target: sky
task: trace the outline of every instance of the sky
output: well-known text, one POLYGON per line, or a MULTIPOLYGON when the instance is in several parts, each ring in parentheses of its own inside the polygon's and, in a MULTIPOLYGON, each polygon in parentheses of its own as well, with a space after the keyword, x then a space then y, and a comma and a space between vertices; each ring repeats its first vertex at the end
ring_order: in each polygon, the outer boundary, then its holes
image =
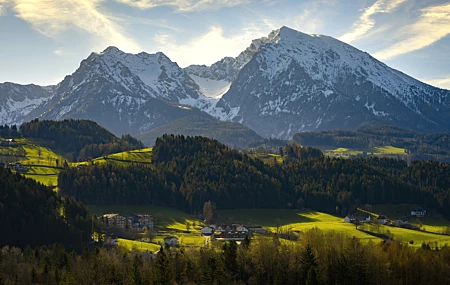
POLYGON ((115 46, 126 52, 137 53, 144 51, 150 53, 161 51, 182 67, 192 64, 211 64, 227 56, 236 56, 251 44, 252 39, 266 36, 273 30, 286 26, 308 34, 321 34, 334 37, 372 55, 388 65, 420 80, 441 88, 450 89, 450 1, 436 0, 0 0, 0 82, 47 85, 57 84, 67 75, 73 73, 90 53, 102 51, 109 46, 115 46))

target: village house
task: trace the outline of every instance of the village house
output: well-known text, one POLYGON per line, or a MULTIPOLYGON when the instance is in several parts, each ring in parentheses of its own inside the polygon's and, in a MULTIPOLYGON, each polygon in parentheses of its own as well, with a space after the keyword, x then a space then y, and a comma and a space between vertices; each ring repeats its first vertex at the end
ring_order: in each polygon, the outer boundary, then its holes
POLYGON ((380 224, 384 224, 383 225, 388 223, 389 219, 388 220, 387 216, 383 215, 381 215, 376 219, 376 223, 380 224))
POLYGON ((370 215, 360 216, 347 215, 344 219, 344 222, 347 223, 356 223, 358 221, 360 223, 367 223, 371 222, 371 217, 370 215))
POLYGON ((211 236, 213 234, 214 230, 212 227, 203 227, 201 230, 201 234, 204 236, 211 236))
POLYGON ((239 226, 237 226, 236 229, 237 232, 246 233, 250 232, 249 231, 245 226, 241 225, 239 226))
POLYGON ((153 218, 151 215, 145 214, 131 214, 128 218, 129 224, 131 227, 137 231, 141 231, 145 227, 148 229, 153 229, 154 225, 153 218))
POLYGON ((1 146, 14 146, 16 141, 14 140, 16 139, 11 138, 9 139, 4 139, 0 141, 1 146))
POLYGON ((244 232, 217 232, 219 233, 214 233, 213 238, 220 241, 243 241, 248 234, 244 232))
POLYGON ((177 246, 178 244, 178 238, 174 236, 169 236, 164 238, 164 244, 166 244, 170 246, 177 246))
POLYGON ((411 211, 411 216, 420 217, 425 217, 426 215, 426 211, 425 209, 421 207, 418 207, 412 210, 411 211))
POLYGON ((125 228, 126 227, 128 223, 128 219, 125 217, 115 213, 110 213, 112 214, 105 214, 102 216, 108 225, 117 227, 121 228, 125 228))

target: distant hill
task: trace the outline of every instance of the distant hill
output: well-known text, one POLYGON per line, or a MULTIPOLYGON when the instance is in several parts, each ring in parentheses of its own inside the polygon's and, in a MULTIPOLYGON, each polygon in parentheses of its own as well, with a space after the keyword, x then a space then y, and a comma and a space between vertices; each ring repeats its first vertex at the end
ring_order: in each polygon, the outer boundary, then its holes
POLYGON ((336 130, 317 132, 308 132, 298 133, 293 136, 293 140, 298 144, 306 146, 322 146, 342 148, 349 148, 365 150, 369 150, 375 147, 384 146, 393 146, 399 148, 404 148, 406 153, 410 155, 415 159, 423 160, 430 159, 450 162, 450 133, 424 133, 398 127, 385 125, 373 125, 369 126, 365 126, 353 131, 345 130, 336 130))
POLYGON ((56 121, 47 120, 41 121, 37 119, 27 123, 23 123, 20 127, 20 132, 23 137, 38 141, 40 145, 47 147, 64 154, 70 160, 88 160, 97 157, 114 153, 128 150, 144 148, 143 143, 127 134, 119 138, 109 131, 96 123, 88 120, 76 120, 72 119, 68 120, 56 121))
POLYGON ((165 134, 170 134, 190 136, 201 136, 215 139, 224 144, 232 147, 235 146, 241 148, 245 147, 250 143, 261 140, 263 138, 249 128, 241 124, 232 122, 226 122, 220 121, 211 117, 188 116, 169 123, 138 135, 137 136, 146 146, 153 146, 157 138, 165 134))

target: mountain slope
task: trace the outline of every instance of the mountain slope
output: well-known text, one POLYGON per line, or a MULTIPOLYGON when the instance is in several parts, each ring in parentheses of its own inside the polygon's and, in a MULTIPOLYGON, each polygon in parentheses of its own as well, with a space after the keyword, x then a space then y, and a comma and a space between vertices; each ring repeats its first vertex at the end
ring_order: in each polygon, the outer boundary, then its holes
POLYGON ((83 60, 79 68, 73 74, 66 77, 58 86, 54 98, 45 105, 46 112, 41 116, 45 119, 57 119, 74 118, 93 119, 117 134, 128 133, 138 133, 180 117, 183 113, 192 114, 191 108, 185 108, 177 104, 182 99, 197 99, 200 95, 197 85, 186 73, 162 53, 151 54, 143 53, 134 55, 125 53, 114 47, 110 47, 101 53, 92 53, 87 59, 83 60))
POLYGON ((7 82, 0 84, 0 124, 19 124, 23 122, 26 116, 39 106, 50 100, 54 93, 55 86, 43 87, 31 84, 29 85, 21 85, 7 82))
POLYGON ((136 136, 139 139, 147 146, 152 146, 155 142, 157 138, 165 134, 181 134, 187 136, 202 136, 217 140, 225 145, 241 147, 245 147, 248 143, 257 141, 263 138, 257 134, 252 130, 238 123, 228 122, 223 122, 214 118, 191 116, 187 116, 162 126, 158 127, 136 136))
MULTIPOLYGON (((261 44, 251 58, 238 72, 229 89, 213 107, 209 106, 206 111, 223 119, 243 123, 266 137, 289 138, 296 132, 335 129, 355 129, 363 123, 384 123, 411 128, 416 130, 439 131, 450 129, 450 91, 429 86, 385 65, 364 52, 328 36, 304 34, 285 27, 260 40, 261 44)), ((219 74, 214 70, 210 72, 196 73, 198 75, 219 74)), ((192 67, 187 70, 192 74, 192 67)))

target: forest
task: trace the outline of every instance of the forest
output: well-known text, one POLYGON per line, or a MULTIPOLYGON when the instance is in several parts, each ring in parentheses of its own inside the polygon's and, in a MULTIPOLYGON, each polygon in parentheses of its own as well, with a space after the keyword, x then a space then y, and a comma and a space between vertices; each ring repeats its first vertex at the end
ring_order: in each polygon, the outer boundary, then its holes
POLYGON ((308 208, 336 215, 345 215, 353 211, 356 206, 368 204, 390 204, 409 203, 421 205, 450 217, 450 164, 427 161, 417 161, 408 166, 406 162, 397 159, 379 158, 370 158, 349 160, 324 157, 320 151, 312 148, 289 145, 282 150, 284 157, 284 163, 270 165, 207 138, 165 135, 157 140, 153 152, 152 167, 134 165, 123 167, 107 165, 95 165, 79 169, 71 169, 61 172, 59 179, 59 186, 62 194, 72 196, 83 203, 100 205, 136 203, 175 207, 191 213, 200 213, 205 202, 213 201, 218 209, 257 208, 308 208))
POLYGON ((143 143, 129 135, 124 135, 119 139, 113 134, 93 121, 69 119, 60 121, 44 120, 35 119, 30 122, 24 123, 20 126, 20 133, 23 137, 37 140, 43 146, 48 147, 58 152, 62 153, 71 161, 84 161, 114 153, 136 149, 144 148, 143 143))
POLYGON ((0 167, 0 223, 1 227, 0 236, 0 246, 9 245, 23 248, 28 245, 33 246, 46 245, 50 245, 56 242, 63 243, 67 248, 80 249, 81 243, 90 240, 90 236, 92 225, 91 219, 85 206, 70 197, 62 197, 47 187, 23 176, 18 173, 12 173, 11 170, 0 167))
POLYGON ((392 146, 405 149, 408 153, 413 155, 415 159, 425 160, 430 159, 450 162, 450 133, 423 133, 394 126, 378 125, 370 125, 353 131, 345 130, 334 130, 318 132, 308 132, 298 133, 294 135, 293 140, 298 144, 309 146, 329 146, 360 149, 370 149, 376 146, 392 146))
POLYGON ((206 248, 195 251, 187 249, 161 248, 154 258, 151 254, 134 251, 130 252, 122 247, 86 249, 80 254, 65 250, 62 246, 56 245, 32 249, 28 247, 22 250, 6 246, 0 250, 0 284, 106 284, 122 284, 135 285, 153 284, 157 285, 178 284, 256 284, 292 284, 309 285, 332 284, 379 284, 388 285, 406 284, 411 285, 428 284, 450 284, 450 248, 446 246, 438 248, 432 244, 422 244, 421 249, 416 250, 396 242, 387 242, 378 244, 361 242, 357 239, 333 232, 324 233, 316 228, 303 233, 301 240, 295 243, 284 243, 276 236, 256 241, 247 239, 238 245, 234 242, 223 243, 222 249, 206 248))

